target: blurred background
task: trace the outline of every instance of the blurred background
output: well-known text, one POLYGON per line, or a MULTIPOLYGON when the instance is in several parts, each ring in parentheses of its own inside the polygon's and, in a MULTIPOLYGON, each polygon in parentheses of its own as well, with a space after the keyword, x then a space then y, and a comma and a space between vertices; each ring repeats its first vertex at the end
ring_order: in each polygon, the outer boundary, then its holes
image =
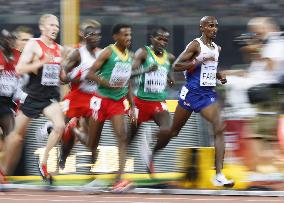
MULTIPOLYGON (((39 36, 38 25, 38 18, 45 13, 52 13, 60 18, 61 28, 61 33, 57 41, 63 45, 75 45, 78 41, 78 26, 81 21, 90 18, 97 20, 102 24, 102 39, 100 47, 104 47, 113 42, 111 38, 111 27, 117 23, 127 23, 133 26, 133 34, 131 50, 134 51, 148 43, 148 33, 155 25, 162 25, 169 29, 171 35, 167 50, 177 57, 189 42, 200 36, 199 21, 203 16, 216 16, 220 27, 215 42, 223 48, 219 60, 219 69, 227 71, 228 85, 217 88, 220 94, 220 100, 223 105, 224 118, 226 123, 227 162, 233 171, 239 166, 246 167, 239 170, 254 172, 246 180, 258 182, 267 181, 283 182, 284 176, 284 164, 283 149, 284 145, 283 98, 283 81, 282 77, 284 66, 283 35, 281 31, 284 24, 284 1, 280 0, 182 0, 175 1, 157 0, 57 0, 20 0, 8 1, 0 0, 0 27, 5 29, 12 30, 19 25, 27 25, 34 29, 36 38, 39 36), (267 21, 263 19, 257 19, 252 22, 255 17, 272 17, 267 21), (277 29, 272 29, 270 25, 276 25, 277 29), (271 75, 271 80, 265 80, 271 75)), ((179 137, 174 139, 166 149, 157 158, 157 166, 159 172, 180 171, 177 162, 181 162, 177 156, 181 148, 199 147, 198 149, 212 146, 212 132, 209 125, 198 115, 194 114, 181 133, 179 137)), ((129 171, 141 173, 145 172, 137 150, 137 143, 158 129, 153 122, 144 126, 139 139, 129 151, 134 155, 129 158, 129 171)), ((33 143, 33 138, 36 128, 45 122, 45 118, 41 118, 32 123, 28 133, 31 137, 26 140, 26 160, 33 161, 30 154, 40 154, 39 147, 42 143, 33 143)), ((175 74, 176 84, 169 92, 169 99, 177 99, 179 89, 184 82, 184 78, 182 73, 175 74)), ((113 139, 106 137, 113 132, 107 124, 101 146, 115 146, 113 139)), ((82 145, 74 149, 77 154, 77 160, 81 160, 80 164, 88 162, 86 157, 78 158, 84 156, 81 152, 86 150, 82 145)), ((72 173, 85 173, 91 169, 79 170, 69 168, 72 173)), ((25 174, 36 174, 31 164, 26 170, 25 174)), ((193 151, 186 151, 191 160, 195 160, 193 151)), ((69 159, 70 163, 77 163, 74 159, 69 159)), ((104 148, 106 154, 112 149, 104 148)), ((200 165, 187 161, 195 166, 200 165)))

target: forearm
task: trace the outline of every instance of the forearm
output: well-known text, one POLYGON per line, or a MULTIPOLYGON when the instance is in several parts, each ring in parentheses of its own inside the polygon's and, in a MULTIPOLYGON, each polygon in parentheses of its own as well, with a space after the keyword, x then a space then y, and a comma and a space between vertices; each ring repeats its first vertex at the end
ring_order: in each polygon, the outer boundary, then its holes
POLYGON ((193 69, 196 63, 196 62, 194 59, 193 61, 187 62, 177 62, 173 64, 173 69, 175 72, 179 72, 187 70, 193 69))
POLYGON ((135 105, 133 97, 134 98, 133 92, 132 89, 133 91, 132 85, 130 80, 129 87, 127 97, 127 98, 129 102, 130 107, 136 106, 135 105))
POLYGON ((149 72, 150 68, 144 69, 141 68, 133 70, 131 74, 131 78, 135 77, 142 74, 149 72))

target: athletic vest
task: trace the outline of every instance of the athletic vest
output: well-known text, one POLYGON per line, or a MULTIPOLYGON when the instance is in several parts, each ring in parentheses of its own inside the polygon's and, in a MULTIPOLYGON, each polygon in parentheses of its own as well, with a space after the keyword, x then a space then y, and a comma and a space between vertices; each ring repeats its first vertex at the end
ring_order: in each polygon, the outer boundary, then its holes
POLYGON ((96 50, 95 55, 96 56, 90 55, 92 54, 88 51, 86 46, 84 46, 79 49, 81 58, 81 62, 79 66, 80 68, 83 80, 80 83, 79 89, 84 92, 90 93, 94 93, 97 89, 97 85, 94 81, 90 81, 85 79, 89 71, 89 70, 94 63, 96 59, 99 55, 101 51, 102 50, 96 50))
POLYGON ((111 45, 106 48, 113 50, 112 51, 112 53, 108 60, 104 63, 99 72, 99 75, 103 78, 109 81, 110 85, 113 86, 122 87, 120 88, 115 88, 117 89, 102 87, 104 86, 99 86, 98 89, 98 93, 102 96, 110 98, 116 100, 118 100, 125 96, 128 92, 128 83, 131 75, 132 63, 132 58, 129 53, 127 49, 126 51, 127 55, 124 55, 117 49, 115 45, 111 45))
POLYGON ((38 70, 37 74, 31 73, 29 73, 29 81, 25 89, 27 94, 32 97, 34 98, 47 99, 59 99, 60 95, 60 88, 59 90, 60 82, 60 77, 59 79, 61 68, 60 66, 61 58, 60 48, 58 44, 54 42, 54 48, 51 48, 47 46, 39 39, 35 39, 35 40, 41 48, 42 50, 42 55, 39 59, 43 59, 46 53, 52 54, 54 56, 53 61, 43 65, 43 67, 39 69, 38 70))
POLYGON ((213 42, 212 44, 214 45, 214 49, 211 50, 210 48, 203 44, 203 43, 200 38, 196 38, 198 39, 194 39, 199 43, 201 49, 200 53, 196 58, 196 60, 201 61, 205 58, 207 58, 211 57, 215 58, 215 61, 208 61, 202 64, 199 64, 189 71, 185 71, 185 75, 187 83, 186 85, 188 89, 192 90, 193 91, 204 92, 204 93, 213 91, 213 87, 216 86, 216 81, 217 81, 216 77, 218 62, 219 53, 218 46, 213 42))
POLYGON ((141 68, 143 69, 147 69, 151 66, 154 65, 158 65, 158 70, 147 73, 141 75, 138 80, 139 84, 138 86, 137 97, 138 97, 145 100, 158 101, 162 101, 166 99, 167 95, 166 86, 167 88, 167 77, 170 70, 170 64, 166 50, 163 51, 163 55, 161 58, 156 56, 154 52, 150 47, 146 46, 145 45, 147 52, 147 57, 144 63, 142 64, 141 68))

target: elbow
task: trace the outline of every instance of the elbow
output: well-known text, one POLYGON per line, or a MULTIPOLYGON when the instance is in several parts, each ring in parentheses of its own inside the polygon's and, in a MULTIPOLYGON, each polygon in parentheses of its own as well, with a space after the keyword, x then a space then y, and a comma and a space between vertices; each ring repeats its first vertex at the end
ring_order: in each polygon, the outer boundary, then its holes
POLYGON ((85 78, 88 80, 91 80, 92 76, 91 78, 91 71, 89 71, 85 78))
POLYGON ((178 72, 179 70, 178 65, 179 64, 175 63, 172 65, 172 69, 174 72, 178 72))
POLYGON ((16 65, 15 70, 18 75, 21 75, 25 73, 23 72, 21 67, 17 66, 16 65))

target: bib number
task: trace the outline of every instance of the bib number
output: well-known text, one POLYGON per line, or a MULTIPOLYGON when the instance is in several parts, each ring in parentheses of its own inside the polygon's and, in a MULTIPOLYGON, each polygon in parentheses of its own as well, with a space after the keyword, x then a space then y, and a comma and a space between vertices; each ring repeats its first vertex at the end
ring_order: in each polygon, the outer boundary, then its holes
POLYGON ((102 99, 95 96, 93 96, 90 101, 90 109, 91 109, 96 112, 100 110, 99 109, 101 108, 101 103, 102 99))
POLYGON ((144 92, 156 93, 160 93, 164 91, 166 87, 167 83, 167 72, 162 70, 158 70, 153 72, 147 73, 145 75, 144 92))
POLYGON ((16 90, 17 86, 17 82, 18 82, 17 78, 13 75, 9 73, 7 74, 2 74, 0 71, 0 96, 4 96, 9 97, 13 95, 16 90))
POLYGON ((59 86, 59 81, 60 81, 59 77, 60 73, 60 66, 57 64, 44 64, 43 66, 42 75, 41 84, 45 86, 59 86))
POLYGON ((185 86, 183 86, 180 93, 180 98, 183 100, 187 99, 186 98, 186 96, 189 91, 185 86))
POLYGON ((125 87, 128 82, 131 75, 131 65, 127 63, 116 63, 116 64, 112 72, 109 82, 111 86, 116 87, 125 87))
POLYGON ((200 86, 216 86, 216 82, 217 64, 219 63, 210 61, 205 64, 202 64, 201 68, 200 79, 200 86))

